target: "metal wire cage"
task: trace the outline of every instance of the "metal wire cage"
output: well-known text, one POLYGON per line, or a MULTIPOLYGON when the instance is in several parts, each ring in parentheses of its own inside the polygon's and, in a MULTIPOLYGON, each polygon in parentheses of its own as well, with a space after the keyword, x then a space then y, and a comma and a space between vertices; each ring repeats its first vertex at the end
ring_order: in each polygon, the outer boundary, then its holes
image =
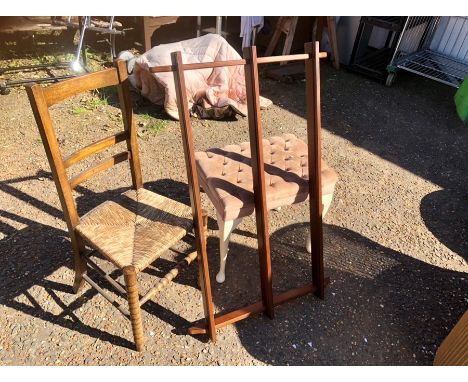
POLYGON ((468 17, 464 16, 447 17, 433 16, 412 16, 407 18, 391 61, 387 68, 389 74, 385 83, 389 86, 393 83, 396 73, 399 69, 417 74, 457 88, 461 85, 462 81, 468 74, 468 17))

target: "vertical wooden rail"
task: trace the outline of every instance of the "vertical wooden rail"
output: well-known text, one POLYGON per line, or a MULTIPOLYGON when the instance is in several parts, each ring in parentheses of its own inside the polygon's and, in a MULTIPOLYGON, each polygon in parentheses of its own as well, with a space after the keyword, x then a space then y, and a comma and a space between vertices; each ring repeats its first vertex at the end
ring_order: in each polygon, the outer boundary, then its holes
POLYGON ((310 219, 310 230, 312 251, 311 255, 312 259, 312 280, 315 287, 317 288, 315 293, 319 298, 324 299, 324 290, 325 286, 324 279, 323 248, 322 204, 321 181, 321 121, 320 98, 320 78, 319 55, 319 42, 305 44, 305 52, 309 54, 309 59, 305 60, 306 84, 307 134, 308 143, 309 191, 310 219))
POLYGON ((33 112, 51 169, 51 170, 60 200, 71 241, 74 257, 75 279, 73 287, 74 292, 78 293, 84 285, 82 275, 86 272, 87 268, 86 263, 82 257, 85 250, 85 245, 81 239, 75 234, 75 228, 79 221, 79 218, 72 192, 58 143, 42 88, 39 84, 25 86, 33 112))
POLYGON ((120 83, 118 86, 118 94, 122 112, 122 117, 125 130, 129 133, 126 140, 127 144, 127 148, 131 153, 130 164, 133 187, 137 189, 141 188, 143 185, 137 139, 136 122, 133 112, 132 103, 129 90, 128 81, 129 83, 126 61, 122 60, 115 60, 114 65, 117 69, 120 83))
POLYGON ((185 78, 184 74, 182 56, 181 51, 171 53, 172 63, 175 68, 174 75, 176 94, 179 107, 179 114, 186 166, 187 170, 187 177, 189 188, 194 224, 198 255, 199 273, 201 275, 201 286, 205 315, 207 321, 206 326, 210 338, 214 343, 216 340, 216 331, 213 306, 206 245, 198 178, 195 160, 192 130, 186 94, 185 78))
POLYGON ((248 62, 244 65, 247 97, 249 131, 251 151, 251 157, 253 177, 253 183, 255 207, 258 243, 261 283, 262 299, 267 317, 274 318, 274 309, 273 300, 271 259, 269 235, 268 218, 266 199, 266 191, 264 169, 263 146, 263 133, 261 119, 259 100, 259 90, 258 69, 256 47, 252 46, 243 48, 244 59, 248 62))

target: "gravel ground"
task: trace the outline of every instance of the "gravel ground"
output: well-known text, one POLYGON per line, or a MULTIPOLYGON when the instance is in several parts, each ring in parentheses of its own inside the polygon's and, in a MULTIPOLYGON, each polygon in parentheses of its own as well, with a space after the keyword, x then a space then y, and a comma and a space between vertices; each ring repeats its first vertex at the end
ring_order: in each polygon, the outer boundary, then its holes
MULTIPOLYGON (((332 278, 324 302, 310 295, 277 307, 274 321, 260 315, 220 330, 215 345, 202 336, 192 337, 184 333, 190 323, 202 318, 202 303, 196 280, 196 267, 191 267, 155 300, 145 305, 143 315, 146 343, 145 352, 133 352, 131 326, 104 298, 88 288, 79 295, 72 294, 72 256, 56 190, 49 173, 49 167, 25 92, 19 89, 0 97, 0 261, 0 364, 5 365, 331 365, 431 365, 437 347, 468 306, 468 186, 466 182, 468 171, 468 129, 457 120, 453 103, 454 89, 414 76, 402 75, 391 89, 341 69, 338 73, 325 64, 322 69, 323 157, 340 174, 334 201, 325 221, 324 232, 326 273, 332 278)), ((144 105, 137 110, 141 128, 140 141, 143 175, 147 188, 189 203, 178 122, 167 120, 161 110, 144 105)), ((246 218, 233 235, 225 284, 219 285, 214 280, 218 265, 217 232, 214 210, 204 194, 203 202, 210 214, 209 253, 216 311, 233 308, 259 300, 259 281, 254 218, 246 218)), ((310 264, 304 245, 308 206, 304 203, 270 213, 271 235, 275 290, 281 290, 303 283, 310 274, 310 264)), ((51 110, 66 153, 119 129, 120 115, 111 102, 96 105, 88 93, 51 110)), ((263 113, 265 136, 291 132, 305 139, 304 82, 281 83, 262 80, 262 94, 272 99, 275 105, 263 113)), ((196 148, 200 149, 248 140, 247 119, 241 118, 228 121, 193 121, 196 148)), ((81 213, 131 184, 125 166, 120 165, 77 188, 76 195, 81 213)), ((177 254, 169 252, 142 275, 142 289, 147 288, 169 268, 177 254)))

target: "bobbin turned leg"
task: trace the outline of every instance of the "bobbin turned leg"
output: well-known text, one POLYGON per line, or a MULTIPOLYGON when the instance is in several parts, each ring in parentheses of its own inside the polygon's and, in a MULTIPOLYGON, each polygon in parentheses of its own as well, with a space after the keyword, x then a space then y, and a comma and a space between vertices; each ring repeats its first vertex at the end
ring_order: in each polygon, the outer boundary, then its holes
POLYGON ((231 233, 235 230, 242 220, 242 218, 232 220, 224 221, 218 212, 217 218, 219 230, 219 237, 220 245, 219 249, 220 253, 220 268, 215 280, 219 283, 223 283, 225 280, 225 269, 228 252, 231 233))
POLYGON ((144 346, 144 338, 142 322, 141 315, 141 311, 139 301, 139 297, 137 279, 137 275, 135 267, 131 266, 128 266, 123 269, 125 282, 126 286, 129 309, 131 322, 136 348, 137 351, 142 351, 144 346))

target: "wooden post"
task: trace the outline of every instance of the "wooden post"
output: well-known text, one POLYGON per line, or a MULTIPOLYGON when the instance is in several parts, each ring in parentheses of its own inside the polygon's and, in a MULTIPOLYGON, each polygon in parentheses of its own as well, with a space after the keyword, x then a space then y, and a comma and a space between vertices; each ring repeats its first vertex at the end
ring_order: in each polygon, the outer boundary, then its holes
POLYGON ((131 153, 131 157, 129 158, 133 187, 136 191, 143 186, 143 183, 141 171, 141 166, 137 139, 137 133, 136 120, 133 112, 132 103, 129 90, 129 82, 126 62, 123 60, 115 60, 114 65, 117 69, 117 72, 119 77, 118 94, 122 111, 122 115, 125 131, 129 132, 126 140, 127 144, 127 148, 131 153))
POLYGON ((324 277, 323 250, 322 202, 321 183, 321 121, 320 98, 320 81, 319 42, 305 44, 305 52, 309 54, 309 59, 305 60, 306 82, 307 135, 308 143, 309 191, 310 219, 310 230, 312 249, 312 277, 313 285, 317 288, 315 293, 319 298, 324 299, 324 290, 325 286, 324 277))
POLYGON ((201 276, 201 286, 205 315, 207 322, 207 331, 212 341, 216 342, 216 331, 213 306, 207 254, 206 243, 203 220, 199 185, 195 159, 192 130, 186 94, 185 78, 181 51, 171 53, 172 63, 175 69, 174 75, 176 94, 179 107, 179 117, 181 125, 181 129, 187 173, 187 177, 189 188, 194 224, 198 255, 199 273, 201 276))
POLYGON ((266 190, 264 170, 263 145, 263 133, 261 119, 259 99, 259 91, 258 68, 256 47, 245 47, 243 50, 244 59, 248 62, 244 65, 247 97, 249 131, 251 151, 251 158, 253 177, 253 183, 255 207, 260 269, 262 298, 266 313, 268 317, 274 318, 274 309, 273 300, 271 259, 269 235, 268 218, 266 199, 266 190))
POLYGON ((128 300, 130 316, 134 339, 137 351, 141 352, 144 348, 144 342, 145 342, 142 323, 141 315, 141 311, 139 301, 139 296, 137 280, 137 274, 136 270, 134 266, 126 266, 123 270, 127 293, 127 300, 128 300))

